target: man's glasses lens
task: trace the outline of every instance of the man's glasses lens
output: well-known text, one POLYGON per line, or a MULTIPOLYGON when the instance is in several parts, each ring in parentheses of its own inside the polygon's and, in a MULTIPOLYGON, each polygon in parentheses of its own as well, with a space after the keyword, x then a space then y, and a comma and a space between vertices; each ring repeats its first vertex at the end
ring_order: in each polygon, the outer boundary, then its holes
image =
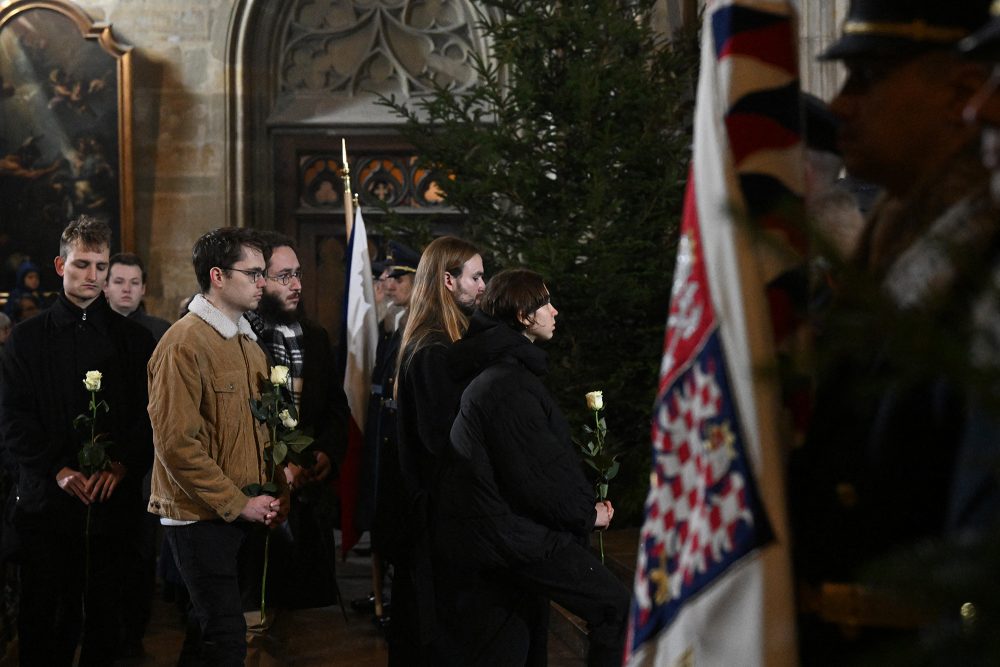
POLYGON ((243 274, 247 276, 252 282, 256 282, 263 278, 265 274, 259 270, 246 270, 233 267, 228 267, 223 270, 235 271, 243 274))
POLYGON ((301 280, 303 274, 301 270, 294 272, 287 272, 279 274, 275 276, 269 276, 270 279, 280 283, 282 285, 288 285, 291 280, 296 279, 301 280))

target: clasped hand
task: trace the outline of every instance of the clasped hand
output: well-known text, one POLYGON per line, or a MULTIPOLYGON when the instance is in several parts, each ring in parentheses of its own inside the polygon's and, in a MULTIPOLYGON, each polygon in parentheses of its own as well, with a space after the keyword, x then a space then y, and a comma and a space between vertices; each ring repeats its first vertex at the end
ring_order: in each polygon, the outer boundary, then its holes
POLYGON ((595 529, 602 530, 608 528, 613 517, 614 511, 612 504, 608 499, 595 504, 595 508, 597 511, 597 515, 595 521, 595 529))
POLYGON ((288 512, 289 502, 287 495, 276 497, 269 495, 262 495, 249 498, 244 508, 240 513, 240 517, 247 521, 261 523, 270 528, 276 527, 285 521, 288 512))
POLYGON ((299 490, 306 485, 315 481, 321 481, 330 475, 331 467, 331 463, 329 457, 323 452, 315 452, 315 465, 311 468, 305 468, 290 462, 285 466, 284 471, 289 488, 294 491, 299 490))
POLYGON ((79 471, 64 466, 56 475, 56 480, 59 487, 68 494, 75 497, 87 506, 92 503, 108 501, 127 472, 125 466, 117 462, 112 462, 109 469, 100 471, 89 476, 79 471))

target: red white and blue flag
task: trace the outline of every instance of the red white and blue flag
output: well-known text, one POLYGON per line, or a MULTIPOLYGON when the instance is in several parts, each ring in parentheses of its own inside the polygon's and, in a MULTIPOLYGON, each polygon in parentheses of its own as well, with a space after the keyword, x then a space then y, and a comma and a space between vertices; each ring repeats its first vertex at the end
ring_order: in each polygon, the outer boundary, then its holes
POLYGON ((343 327, 341 339, 344 350, 345 368, 343 385, 349 408, 347 442, 347 451, 340 469, 341 529, 342 537, 341 548, 343 556, 358 542, 359 536, 354 519, 359 491, 360 471, 368 402, 371 390, 371 374, 374 366, 378 339, 378 329, 369 251, 366 229, 360 206, 357 206, 353 223, 348 229, 347 259, 343 327))
POLYGON ((793 665, 797 662, 792 585, 784 497, 785 417, 776 372, 776 350, 793 326, 793 301, 783 287, 803 261, 804 235, 797 229, 804 175, 795 8, 787 1, 708 0, 705 10, 692 168, 688 185, 652 429, 653 469, 641 535, 626 652, 627 665, 793 665))

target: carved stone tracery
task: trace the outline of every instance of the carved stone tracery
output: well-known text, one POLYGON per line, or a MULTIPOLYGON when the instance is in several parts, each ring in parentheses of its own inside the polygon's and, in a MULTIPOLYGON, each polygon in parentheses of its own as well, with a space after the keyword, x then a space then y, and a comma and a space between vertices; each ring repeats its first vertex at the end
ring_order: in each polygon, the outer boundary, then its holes
POLYGON ((293 10, 284 36, 279 71, 281 94, 297 91, 352 97, 364 91, 399 95, 406 98, 432 91, 436 84, 463 90, 475 82, 474 57, 484 55, 485 49, 475 30, 476 11, 468 0, 304 0, 293 10))

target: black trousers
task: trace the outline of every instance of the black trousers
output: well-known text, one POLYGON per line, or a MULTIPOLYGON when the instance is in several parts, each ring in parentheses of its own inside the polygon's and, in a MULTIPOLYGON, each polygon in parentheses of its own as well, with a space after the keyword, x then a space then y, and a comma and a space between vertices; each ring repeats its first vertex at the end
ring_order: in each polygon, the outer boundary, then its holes
POLYGON ((156 551, 157 533, 160 528, 159 517, 143 511, 142 517, 137 518, 135 529, 130 531, 131 536, 126 546, 129 554, 125 564, 125 569, 121 574, 123 581, 123 597, 120 612, 122 635, 121 640, 126 648, 133 647, 143 639, 152 614, 152 601, 155 589, 156 573, 156 551))
POLYGON ((195 624, 189 623, 188 634, 178 665, 202 665, 216 667, 242 667, 246 656, 246 631, 239 581, 240 551, 252 526, 241 522, 228 523, 220 521, 200 521, 182 526, 165 526, 165 535, 190 596, 195 624))
POLYGON ((20 664, 24 667, 56 667, 72 665, 75 650, 83 632, 80 665, 112 665, 118 640, 118 610, 121 598, 120 574, 123 567, 126 538, 118 535, 90 535, 90 570, 86 572, 87 554, 83 532, 71 534, 20 527, 21 553, 21 593, 18 618, 20 664))
POLYGON ((513 582, 523 589, 552 600, 582 619, 588 624, 590 645, 587 664, 591 667, 619 667, 622 660, 630 592, 600 561, 598 557, 579 544, 572 543, 556 552, 546 560, 516 568, 512 573, 513 582))

